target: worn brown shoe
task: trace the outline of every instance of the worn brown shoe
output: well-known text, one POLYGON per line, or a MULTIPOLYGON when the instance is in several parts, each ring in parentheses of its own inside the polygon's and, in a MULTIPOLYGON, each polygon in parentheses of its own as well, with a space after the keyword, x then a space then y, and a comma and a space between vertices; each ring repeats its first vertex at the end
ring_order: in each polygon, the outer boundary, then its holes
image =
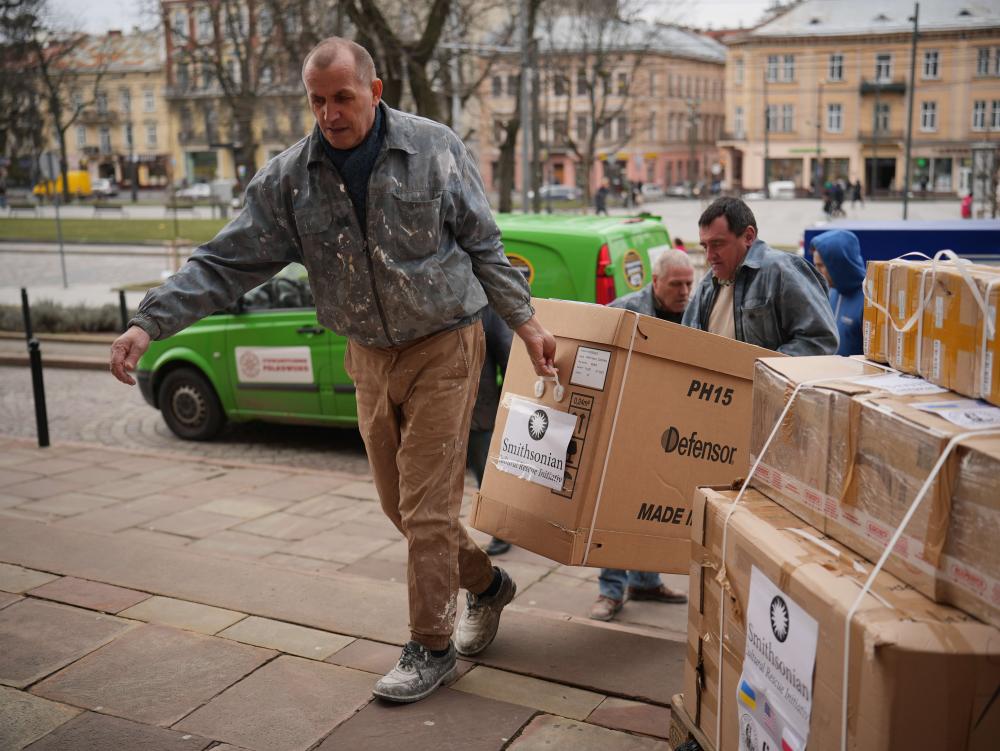
POLYGON ((589 615, 591 619, 602 621, 611 621, 621 609, 623 605, 623 601, 614 599, 601 595, 597 599, 592 606, 589 615))
POLYGON ((686 603, 689 599, 685 594, 671 589, 662 583, 659 587, 649 588, 644 588, 628 587, 627 592, 627 599, 640 601, 642 600, 676 604, 686 603))

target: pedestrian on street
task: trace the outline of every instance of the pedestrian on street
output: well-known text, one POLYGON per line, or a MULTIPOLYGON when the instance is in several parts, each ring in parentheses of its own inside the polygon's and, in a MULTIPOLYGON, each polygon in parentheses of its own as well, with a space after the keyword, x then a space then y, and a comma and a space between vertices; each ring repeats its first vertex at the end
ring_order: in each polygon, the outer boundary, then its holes
MULTIPOLYGON (((667 248, 657 257, 651 283, 642 289, 616 299, 608 305, 680 324, 692 290, 694 275, 692 264, 686 252, 673 248, 667 248)), ((642 600, 676 604, 688 602, 685 593, 671 589, 663 583, 659 573, 603 568, 599 577, 599 596, 592 606, 589 616, 592 620, 611 621, 622 608, 626 600, 642 600)))
POLYGON ((837 328, 827 296, 826 284, 814 266, 797 255, 775 250, 758 238, 756 220, 749 206, 739 198, 721 197, 708 206, 699 219, 700 243, 705 250, 711 273, 704 276, 684 314, 683 323, 692 327, 794 356, 834 354, 839 346, 837 328))
POLYGON ((595 207, 595 213, 599 215, 603 214, 608 216, 607 205, 607 201, 610 191, 609 182, 606 178, 601 181, 601 185, 596 192, 594 197, 595 207))
POLYGON ((856 203, 860 202, 863 209, 864 205, 864 201, 862 193, 862 186, 858 178, 851 186, 851 201, 852 211, 855 207, 856 203))
POLYGON ((390 108, 381 99, 382 87, 369 52, 354 42, 332 36, 316 45, 303 61, 302 78, 316 124, 310 135, 268 162, 248 184, 245 209, 212 240, 197 249, 181 270, 145 296, 127 331, 112 344, 111 371, 121 382, 135 383, 129 374, 152 339, 163 339, 231 303, 294 261, 306 265, 320 324, 349 338, 344 365, 356 385, 358 421, 383 510, 407 540, 410 637, 396 666, 374 686, 374 695, 393 702, 411 702, 424 698, 456 674, 456 652, 468 656, 484 650, 496 635, 501 612, 516 593, 515 583, 476 545, 459 521, 467 439, 484 356, 482 311, 489 303, 523 341, 537 374, 554 376, 555 339, 535 319, 525 278, 508 263, 475 161, 459 138, 446 126, 390 108), (468 590, 466 611, 456 625, 458 587, 468 590))
MULTIPOLYGON (((512 331, 490 306, 483 310, 482 319, 485 337, 485 356, 472 418, 468 444, 466 465, 476 477, 477 487, 481 487, 490 448, 500 397, 498 374, 501 380, 505 376, 512 342, 512 331)), ((490 556, 498 556, 510 551, 511 543, 493 536, 485 551, 490 556)))

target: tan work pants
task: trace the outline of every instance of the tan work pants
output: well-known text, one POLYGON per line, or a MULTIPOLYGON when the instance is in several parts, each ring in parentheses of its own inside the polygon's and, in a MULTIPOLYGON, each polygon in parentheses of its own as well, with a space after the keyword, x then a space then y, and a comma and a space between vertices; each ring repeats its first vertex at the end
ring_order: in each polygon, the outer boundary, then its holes
POLYGON ((435 335, 395 348, 372 348, 350 341, 344 363, 356 386, 359 427, 366 449, 383 510, 408 541, 408 585, 411 638, 434 650, 447 648, 454 626, 459 587, 478 593, 489 587, 494 572, 489 558, 470 537, 459 520, 464 483, 466 445, 486 347, 481 321, 465 327, 435 335))

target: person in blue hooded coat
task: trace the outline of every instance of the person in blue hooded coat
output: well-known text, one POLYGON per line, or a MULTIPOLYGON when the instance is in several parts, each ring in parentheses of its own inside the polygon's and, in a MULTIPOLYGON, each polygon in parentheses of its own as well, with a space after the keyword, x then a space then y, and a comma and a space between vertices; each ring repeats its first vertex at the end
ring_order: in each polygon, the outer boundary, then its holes
POLYGON ((830 230, 815 237, 811 242, 812 259, 818 271, 824 276, 830 288, 829 297, 836 321, 840 340, 838 354, 845 356, 863 354, 862 325, 864 298, 862 290, 866 267, 860 251, 860 244, 856 235, 849 231, 841 230, 830 230))

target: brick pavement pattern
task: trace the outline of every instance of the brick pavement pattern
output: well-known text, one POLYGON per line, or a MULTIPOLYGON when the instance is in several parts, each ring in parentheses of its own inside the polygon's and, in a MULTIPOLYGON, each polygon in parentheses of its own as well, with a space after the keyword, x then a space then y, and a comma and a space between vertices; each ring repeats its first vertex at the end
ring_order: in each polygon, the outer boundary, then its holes
POLYGON ((641 602, 626 605, 629 621, 599 625, 584 618, 596 591, 596 571, 562 566, 521 549, 502 559, 522 587, 493 646, 473 661, 462 660, 459 680, 423 702, 399 708, 372 701, 371 687, 395 660, 407 636, 404 583, 405 542, 384 522, 367 475, 133 452, 78 444, 38 449, 27 441, 0 438, 0 747, 188 749, 227 748, 257 751, 350 748, 397 749, 404 738, 413 749, 490 749, 550 747, 665 749, 670 696, 680 688, 686 609, 641 602))

